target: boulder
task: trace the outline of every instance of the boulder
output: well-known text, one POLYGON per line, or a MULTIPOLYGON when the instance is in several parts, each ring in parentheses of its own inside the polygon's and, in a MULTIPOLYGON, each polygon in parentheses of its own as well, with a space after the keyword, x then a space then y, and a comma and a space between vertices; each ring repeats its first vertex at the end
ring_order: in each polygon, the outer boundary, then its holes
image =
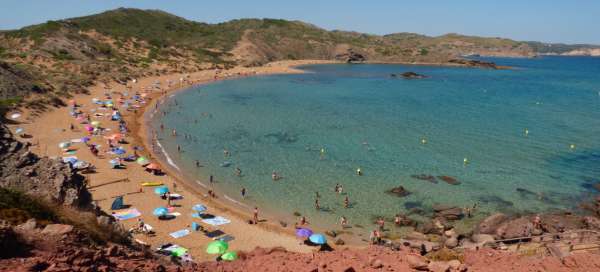
POLYGON ((461 262, 460 261, 455 259, 456 260, 452 260, 448 261, 448 265, 450 266, 450 269, 454 270, 458 270, 460 268, 461 264, 461 262))
POLYGON ((441 217, 447 220, 459 220, 464 217, 464 214, 462 209, 457 207, 454 207, 452 208, 440 211, 437 211, 435 215, 438 217, 441 217))
POLYGON ((509 239, 521 237, 526 237, 530 236, 533 228, 533 224, 530 219, 525 217, 518 218, 508 221, 501 224, 496 231, 497 236, 503 239, 509 239))
POLYGON ((600 219, 599 219, 596 217, 589 216, 585 216, 583 219, 583 221, 587 228, 591 229, 600 230, 600 219))
POLYGON ((66 234, 72 231, 73 230, 73 226, 72 225, 58 224, 49 224, 43 229, 41 233, 46 235, 55 236, 66 234))
POLYGON ((497 228, 500 224, 508 219, 508 218, 509 217, 502 213, 496 213, 489 216, 479 223, 479 224, 476 229, 477 234, 478 233, 487 234, 493 234, 495 233, 497 228))
POLYGON ((412 255, 407 255, 406 258, 408 264, 410 268, 417 270, 426 271, 428 270, 428 264, 429 264, 428 260, 420 256, 414 255, 410 254, 412 255))
POLYGON ((406 79, 420 79, 427 78, 427 76, 410 71, 402 73, 401 72, 401 76, 406 79))
POLYGON ((421 240, 410 240, 400 239, 399 242, 403 244, 403 245, 414 249, 421 250, 425 251, 426 253, 430 252, 434 250, 438 250, 440 248, 440 244, 436 242, 425 241, 421 240))
POLYGON ((494 242, 495 240, 493 236, 488 234, 474 234, 471 236, 471 240, 476 243, 481 244, 489 243, 490 242, 494 242))
POLYGON ((398 197, 404 197, 410 195, 411 193, 402 186, 398 186, 398 187, 393 188, 387 191, 388 194, 394 195, 398 197))
POLYGON ((462 183, 455 178, 450 176, 446 176, 444 175, 442 176, 438 176, 439 179, 451 185, 458 185, 462 183))
POLYGON ((458 245, 458 241, 457 237, 452 237, 445 240, 444 244, 446 247, 451 249, 457 247, 458 245))
POLYGON ((450 270, 450 266, 448 262, 440 261, 433 261, 429 263, 427 267, 429 271, 434 272, 446 272, 450 270))
POLYGON ((30 219, 26 221, 26 222, 15 227, 16 230, 21 231, 30 231, 36 229, 37 225, 37 221, 33 218, 30 219))
POLYGON ((425 234, 415 231, 414 231, 406 235, 406 239, 411 240, 416 240, 427 241, 428 239, 428 238, 425 234))

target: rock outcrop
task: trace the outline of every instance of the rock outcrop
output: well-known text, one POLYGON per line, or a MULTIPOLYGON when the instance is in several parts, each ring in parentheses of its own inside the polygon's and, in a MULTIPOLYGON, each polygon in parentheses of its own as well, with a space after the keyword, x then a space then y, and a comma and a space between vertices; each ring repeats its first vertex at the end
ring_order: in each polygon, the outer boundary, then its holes
POLYGON ((336 60, 343 61, 349 63, 358 63, 366 61, 368 59, 363 54, 356 52, 353 49, 349 48, 346 53, 338 54, 335 57, 336 60))
POLYGON ((466 59, 453 59, 448 61, 448 63, 462 66, 473 67, 483 68, 496 69, 506 69, 507 67, 497 65, 495 64, 496 63, 483 61, 466 59))
POLYGON ((90 194, 85 187, 84 177, 76 173, 69 165, 57 160, 44 157, 40 158, 28 150, 28 145, 20 142, 16 140, 4 124, 0 124, 0 187, 16 189, 38 197, 41 197, 49 201, 69 206, 82 207, 89 207, 91 203, 91 199, 90 194))

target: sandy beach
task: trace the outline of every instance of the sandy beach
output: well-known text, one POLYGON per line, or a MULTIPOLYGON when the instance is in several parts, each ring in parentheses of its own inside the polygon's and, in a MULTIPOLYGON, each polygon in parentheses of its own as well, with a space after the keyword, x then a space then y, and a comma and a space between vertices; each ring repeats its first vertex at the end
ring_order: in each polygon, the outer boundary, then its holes
MULTIPOLYGON (((215 257, 205 254, 205 247, 212 239, 199 232, 193 232, 181 238, 173 238, 169 234, 178 230, 189 229, 192 222, 196 222, 209 230, 220 230, 235 238, 230 243, 230 250, 251 250, 258 246, 265 247, 282 246, 289 250, 299 252, 310 252, 313 248, 300 244, 293 234, 293 222, 287 222, 288 226, 284 228, 276 219, 269 218, 255 226, 247 223, 252 217, 252 211, 241 209, 226 200, 217 192, 217 199, 209 197, 200 187, 189 184, 171 167, 166 167, 159 154, 155 154, 146 122, 146 116, 162 96, 196 85, 218 80, 244 76, 303 72, 292 67, 300 65, 326 63, 331 61, 304 60, 306 61, 285 61, 272 63, 259 67, 238 67, 224 71, 206 70, 189 74, 171 74, 137 79, 136 83, 130 83, 128 93, 146 93, 144 100, 135 111, 124 110, 117 104, 130 132, 125 135, 126 144, 120 145, 131 155, 135 146, 144 147, 138 153, 161 165, 167 174, 163 176, 156 176, 148 172, 135 162, 125 162, 125 169, 113 169, 108 161, 117 156, 105 153, 108 149, 107 142, 103 137, 118 132, 118 122, 110 121, 111 111, 100 107, 92 102, 93 98, 104 99, 106 93, 110 92, 114 101, 119 97, 116 93, 126 91, 128 86, 112 83, 107 86, 100 84, 91 87, 88 95, 78 95, 72 98, 84 113, 90 113, 91 121, 99 121, 105 130, 104 135, 93 136, 90 143, 101 145, 99 157, 94 156, 84 143, 73 141, 71 154, 65 154, 59 143, 88 136, 84 126, 69 114, 69 107, 56 108, 37 117, 29 116, 27 111, 22 112, 22 116, 16 120, 19 124, 10 126, 12 131, 19 127, 32 137, 22 141, 30 141, 33 145, 31 150, 41 156, 57 157, 74 156, 95 166, 96 173, 86 174, 89 189, 92 193, 94 201, 105 211, 110 212, 111 203, 116 196, 123 195, 125 204, 141 212, 140 217, 121 221, 126 230, 136 225, 139 218, 154 228, 156 235, 152 236, 136 234, 135 239, 150 244, 152 248, 165 243, 173 243, 187 248, 195 261, 211 260, 215 257), (160 182, 168 186, 172 192, 182 195, 183 199, 172 202, 175 212, 180 214, 175 219, 162 221, 152 214, 155 208, 167 205, 166 201, 154 193, 154 187, 141 187, 141 182, 160 182), (192 218, 191 206, 202 204, 208 207, 208 213, 229 219, 231 223, 214 227, 203 223, 197 218, 192 218), (150 91, 149 87, 159 81, 162 89, 150 91), (173 183, 177 183, 177 189, 173 188, 173 183), (167 87, 168 81, 175 82, 167 87), (75 129, 70 129, 71 123, 75 129)), ((261 213, 260 218, 265 219, 261 213)))

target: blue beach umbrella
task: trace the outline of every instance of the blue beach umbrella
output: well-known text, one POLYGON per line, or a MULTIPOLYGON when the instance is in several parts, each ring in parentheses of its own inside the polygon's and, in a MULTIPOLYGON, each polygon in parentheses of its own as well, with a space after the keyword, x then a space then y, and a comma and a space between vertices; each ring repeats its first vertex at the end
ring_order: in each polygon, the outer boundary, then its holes
POLYGON ((168 213, 168 209, 164 207, 159 207, 155 209, 154 208, 153 214, 156 216, 163 216, 167 214, 168 213))
POLYGON ((165 193, 169 192, 169 189, 167 187, 163 186, 162 187, 158 187, 154 189, 155 194, 160 195, 167 194, 165 193))
POLYGON ((305 228, 300 228, 296 230, 296 236, 302 238, 310 237, 313 233, 313 231, 309 229, 305 228))
POLYGON ((121 148, 116 148, 118 149, 114 149, 113 152, 114 154, 118 155, 122 155, 126 153, 126 151, 125 150, 121 148))
POLYGON ((192 207, 192 210, 197 212, 199 213, 203 212, 207 210, 206 206, 205 206, 201 204, 197 204, 192 207))
POLYGON ((322 245, 327 243, 326 238, 324 235, 320 234, 312 234, 309 238, 310 241, 315 244, 322 245))
POLYGON ((68 158, 63 158, 63 162, 72 164, 73 165, 78 162, 78 159, 77 159, 73 157, 66 157, 68 158))

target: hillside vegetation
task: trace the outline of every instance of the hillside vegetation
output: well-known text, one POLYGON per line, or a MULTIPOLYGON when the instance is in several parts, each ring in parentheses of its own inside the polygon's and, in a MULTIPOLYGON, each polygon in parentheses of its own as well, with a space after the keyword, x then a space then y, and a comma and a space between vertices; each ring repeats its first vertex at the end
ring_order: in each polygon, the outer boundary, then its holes
POLYGON ((382 36, 342 31, 328 31, 303 22, 274 19, 240 19, 217 24, 198 23, 157 10, 145 10, 120 8, 94 15, 48 22, 19 29, 0 33, 0 97, 5 105, 17 101, 29 107, 41 109, 48 105, 60 104, 60 99, 76 92, 85 92, 86 87, 98 81, 123 81, 129 78, 160 73, 179 72, 189 72, 218 67, 226 68, 235 65, 254 66, 277 60, 296 59, 344 59, 349 51, 365 57, 367 61, 382 62, 412 62, 443 63, 467 54, 514 56, 529 56, 534 53, 528 44, 500 38, 484 38, 452 34, 436 37, 407 33, 401 33, 382 36))

